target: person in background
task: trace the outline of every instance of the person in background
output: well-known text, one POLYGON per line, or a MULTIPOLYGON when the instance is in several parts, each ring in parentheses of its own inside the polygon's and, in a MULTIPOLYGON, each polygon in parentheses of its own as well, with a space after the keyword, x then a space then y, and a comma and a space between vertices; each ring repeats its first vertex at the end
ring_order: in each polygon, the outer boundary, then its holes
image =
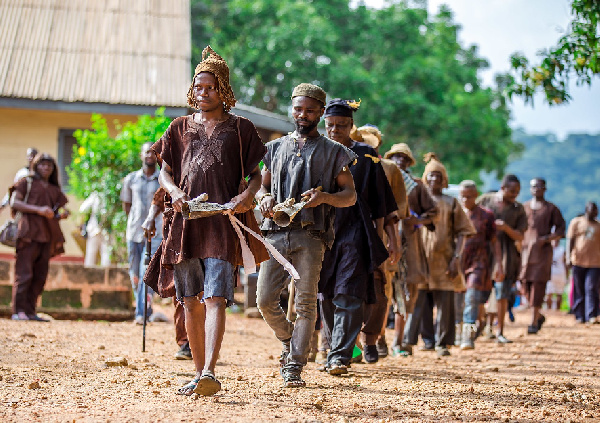
POLYGON ((496 335, 496 342, 502 344, 513 342, 504 336, 504 326, 509 297, 519 275, 521 263, 520 254, 516 244, 522 241, 528 225, 527 216, 522 204, 516 201, 520 191, 520 182, 517 176, 509 173, 503 177, 500 192, 484 194, 477 199, 477 204, 494 212, 497 237, 501 247, 502 255, 502 264, 504 272, 504 281, 495 281, 494 285, 497 308, 498 329, 496 335))
POLYGON ((567 234, 567 265, 572 267, 574 299, 572 309, 578 322, 600 323, 599 318, 600 262, 600 222, 596 219, 598 215, 598 208, 595 202, 587 202, 584 216, 576 217, 570 222, 567 234))
POLYGON ((560 243, 558 239, 552 242, 553 248, 553 259, 551 269, 551 277, 546 287, 546 303, 549 310, 553 309, 560 310, 566 285, 568 280, 568 272, 566 264, 565 249, 560 243))
POLYGON ((96 265, 98 252, 100 252, 100 265, 107 268, 111 264, 108 234, 102 228, 99 220, 102 206, 100 196, 94 190, 81 205, 79 211, 82 214, 89 214, 89 218, 85 224, 86 234, 87 234, 86 243, 86 249, 84 261, 84 265, 87 267, 96 265))
POLYGON ((530 188, 533 198, 523 204, 528 220, 528 227, 525 233, 521 248, 522 265, 519 280, 524 283, 529 303, 532 308, 532 319, 528 329, 528 334, 535 334, 541 329, 546 317, 540 313, 546 290, 546 285, 551 276, 551 272, 553 252, 552 242, 564 237, 566 224, 560 210, 552 203, 545 200, 546 182, 543 178, 535 178, 530 181, 530 188))
MULTIPOLYGON (((29 175, 30 171, 31 164, 33 160, 38 153, 38 149, 31 147, 28 148, 26 153, 27 165, 19 169, 16 173, 14 178, 13 183, 17 183, 21 179, 29 175)), ((0 211, 2 211, 5 207, 9 205, 10 196, 7 193, 3 198, 0 204, 0 211)))
MULTIPOLYGON (((142 225, 149 212, 154 194, 159 188, 158 178, 160 171, 157 165, 157 156, 151 148, 153 143, 143 143, 141 151, 142 168, 127 175, 124 179, 121 194, 121 199, 124 211, 127 215, 127 225, 126 236, 129 260, 129 273, 136 303, 135 316, 135 323, 141 325, 144 319, 144 282, 140 283, 144 274, 145 268, 143 259, 146 242, 142 225)), ((152 238, 151 249, 151 255, 155 252, 162 239, 162 215, 158 215, 155 219, 156 235, 152 238)), ((147 316, 152 316, 152 300, 153 291, 148 288, 147 316)))
POLYGON ((37 301, 43 290, 48 274, 50 258, 64 252, 63 245, 65 241, 59 223, 60 219, 65 219, 71 214, 64 207, 68 201, 61 189, 58 179, 58 170, 54 158, 47 153, 39 153, 32 161, 31 165, 32 175, 20 179, 10 190, 11 194, 11 205, 14 211, 23 213, 18 225, 16 251, 15 276, 12 293, 13 320, 25 320, 48 321, 36 314, 36 307, 37 301))
MULTIPOLYGON (((397 277, 393 279, 394 297, 396 303, 394 339, 392 345, 392 356, 405 356, 413 354, 412 345, 403 341, 405 326, 411 318, 417 299, 419 285, 427 282, 429 275, 429 267, 425 251, 423 246, 422 231, 431 231, 436 230, 432 220, 438 212, 436 204, 422 180, 412 175, 408 169, 416 163, 409 146, 403 142, 392 146, 390 150, 384 154, 384 158, 393 161, 401 172, 404 182, 410 211, 408 216, 401 221, 401 232, 402 252, 399 264, 397 277)), ((427 334, 423 336, 426 346, 434 350, 433 322, 432 318, 425 327, 427 334)), ((418 326, 410 338, 416 344, 420 328, 418 326)), ((430 305, 428 314, 432 313, 433 304, 430 305)))
POLYGON ((460 346, 462 350, 474 348, 475 334, 483 329, 482 325, 485 315, 484 304, 488 301, 492 288, 492 278, 499 281, 504 279, 501 256, 501 250, 496 235, 495 217, 492 212, 477 205, 478 190, 474 181, 467 180, 460 182, 460 201, 477 232, 476 234, 466 240, 462 255, 461 268, 466 281, 465 305, 462 318, 463 323, 460 346), (475 326, 479 321, 479 327, 475 326))

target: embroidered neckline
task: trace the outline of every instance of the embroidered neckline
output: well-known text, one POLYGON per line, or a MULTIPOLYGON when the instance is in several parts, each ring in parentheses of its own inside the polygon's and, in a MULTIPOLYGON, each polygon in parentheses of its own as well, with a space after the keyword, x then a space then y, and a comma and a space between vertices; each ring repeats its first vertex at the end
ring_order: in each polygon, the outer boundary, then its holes
POLYGON ((232 122, 236 117, 230 113, 228 118, 218 123, 215 127, 210 137, 207 136, 204 125, 195 121, 192 114, 188 116, 188 127, 184 134, 190 136, 190 147, 193 152, 190 165, 194 168, 200 168, 206 173, 214 163, 222 163, 222 152, 223 140, 218 139, 221 133, 229 131, 236 131, 232 122))

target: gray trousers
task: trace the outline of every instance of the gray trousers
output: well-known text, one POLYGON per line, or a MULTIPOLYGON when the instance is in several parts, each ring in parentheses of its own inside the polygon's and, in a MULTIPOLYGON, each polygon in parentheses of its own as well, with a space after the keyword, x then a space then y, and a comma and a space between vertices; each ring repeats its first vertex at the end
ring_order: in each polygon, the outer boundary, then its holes
POLYGON ((350 295, 338 294, 333 298, 326 298, 320 301, 321 307, 322 330, 321 333, 330 346, 330 351, 327 358, 327 362, 331 364, 335 360, 340 360, 343 364, 348 365, 351 359, 357 337, 360 332, 363 321, 363 308, 364 300, 350 295))
POLYGON ((317 313, 317 293, 325 246, 321 240, 313 237, 306 230, 300 229, 285 230, 269 232, 265 238, 296 268, 300 276, 300 280, 295 280, 295 300, 296 316, 295 324, 289 321, 280 305, 280 296, 285 287, 288 280, 288 274, 280 264, 272 257, 261 265, 257 283, 257 305, 264 319, 281 342, 290 342, 291 350, 285 364, 305 365, 310 347, 310 341, 315 328, 317 313))
POLYGON ((413 313, 409 317, 406 326, 404 336, 404 344, 411 345, 416 345, 418 340, 418 336, 423 313, 426 308, 427 296, 428 291, 432 293, 436 309, 436 347, 443 346, 453 345, 455 337, 454 291, 436 291, 419 290, 417 299, 413 313))

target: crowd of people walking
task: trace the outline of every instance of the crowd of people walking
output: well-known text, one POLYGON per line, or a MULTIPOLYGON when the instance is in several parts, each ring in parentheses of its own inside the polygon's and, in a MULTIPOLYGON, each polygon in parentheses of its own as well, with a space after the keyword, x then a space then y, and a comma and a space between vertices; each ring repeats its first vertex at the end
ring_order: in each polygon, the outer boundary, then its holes
MULTIPOLYGON (((567 226, 558 207, 545 199, 546 182, 542 177, 530 180, 531 199, 523 204, 517 201, 522 182, 514 175, 504 175, 499 192, 480 193, 474 180, 461 181, 457 198, 444 193, 449 184, 448 170, 435 153, 428 153, 422 178, 410 172, 417 161, 407 143, 394 144, 381 158, 382 131, 370 123, 357 128, 355 118, 365 106, 358 101, 335 98, 328 101, 324 89, 306 82, 293 88, 290 108, 296 131, 264 144, 251 121, 229 112, 237 100, 229 84, 229 69, 225 60, 207 46, 187 94, 188 105, 198 112, 175 119, 159 140, 142 146, 142 168, 126 176, 120 198, 128 216, 127 235, 130 277, 136 300, 136 322, 142 323, 145 303, 150 317, 152 292, 174 298, 177 342, 180 347, 176 357, 193 359, 197 375, 177 393, 213 395, 222 388, 214 372, 225 330, 226 307, 232 304, 238 266, 244 265, 246 271, 259 264, 257 300, 260 313, 281 343, 280 372, 285 388, 304 387, 303 370, 309 360, 320 361, 320 369, 334 376, 345 374, 357 359, 372 363, 390 354, 399 357, 413 355, 420 335, 425 348, 445 357, 454 344, 463 350, 473 349, 479 336, 493 338, 500 344, 512 342, 504 333, 506 315, 511 313, 517 282, 532 311, 527 333, 533 335, 543 328, 545 317, 541 312, 545 297, 550 305, 553 293, 561 303, 568 267, 573 268, 573 313, 579 322, 599 323, 600 253, 600 227, 596 203, 589 202, 584 215, 576 218, 567 226), (191 200, 199 199, 223 206, 227 211, 192 220, 183 215, 191 200), (292 280, 295 319, 281 307, 281 296, 292 280), (300 206, 284 225, 274 215, 293 203, 300 206), (389 346, 385 334, 390 309, 394 316, 393 338, 389 346), (142 259, 146 248, 153 256, 147 268, 142 259), (559 250, 558 242, 567 235, 567 249, 559 250), (260 227, 252 210, 256 207, 262 216, 260 227), (327 137, 317 130, 323 117, 327 137), (144 303, 144 282, 151 287, 144 303)), ((14 183, 11 207, 19 213, 16 274, 13 293, 13 320, 39 320, 34 308, 47 276, 49 258, 61 252, 63 240, 58 221, 68 216, 53 157, 42 153, 33 156, 27 173, 14 183)), ((98 199, 91 199, 86 207, 92 207, 98 199)))

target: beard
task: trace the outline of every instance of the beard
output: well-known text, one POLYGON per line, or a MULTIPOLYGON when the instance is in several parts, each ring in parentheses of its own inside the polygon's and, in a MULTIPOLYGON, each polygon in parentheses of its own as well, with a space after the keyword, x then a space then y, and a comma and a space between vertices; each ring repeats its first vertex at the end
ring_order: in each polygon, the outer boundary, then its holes
POLYGON ((295 124, 297 132, 301 135, 307 135, 312 131, 318 126, 319 120, 314 121, 302 120, 295 120, 295 124))

